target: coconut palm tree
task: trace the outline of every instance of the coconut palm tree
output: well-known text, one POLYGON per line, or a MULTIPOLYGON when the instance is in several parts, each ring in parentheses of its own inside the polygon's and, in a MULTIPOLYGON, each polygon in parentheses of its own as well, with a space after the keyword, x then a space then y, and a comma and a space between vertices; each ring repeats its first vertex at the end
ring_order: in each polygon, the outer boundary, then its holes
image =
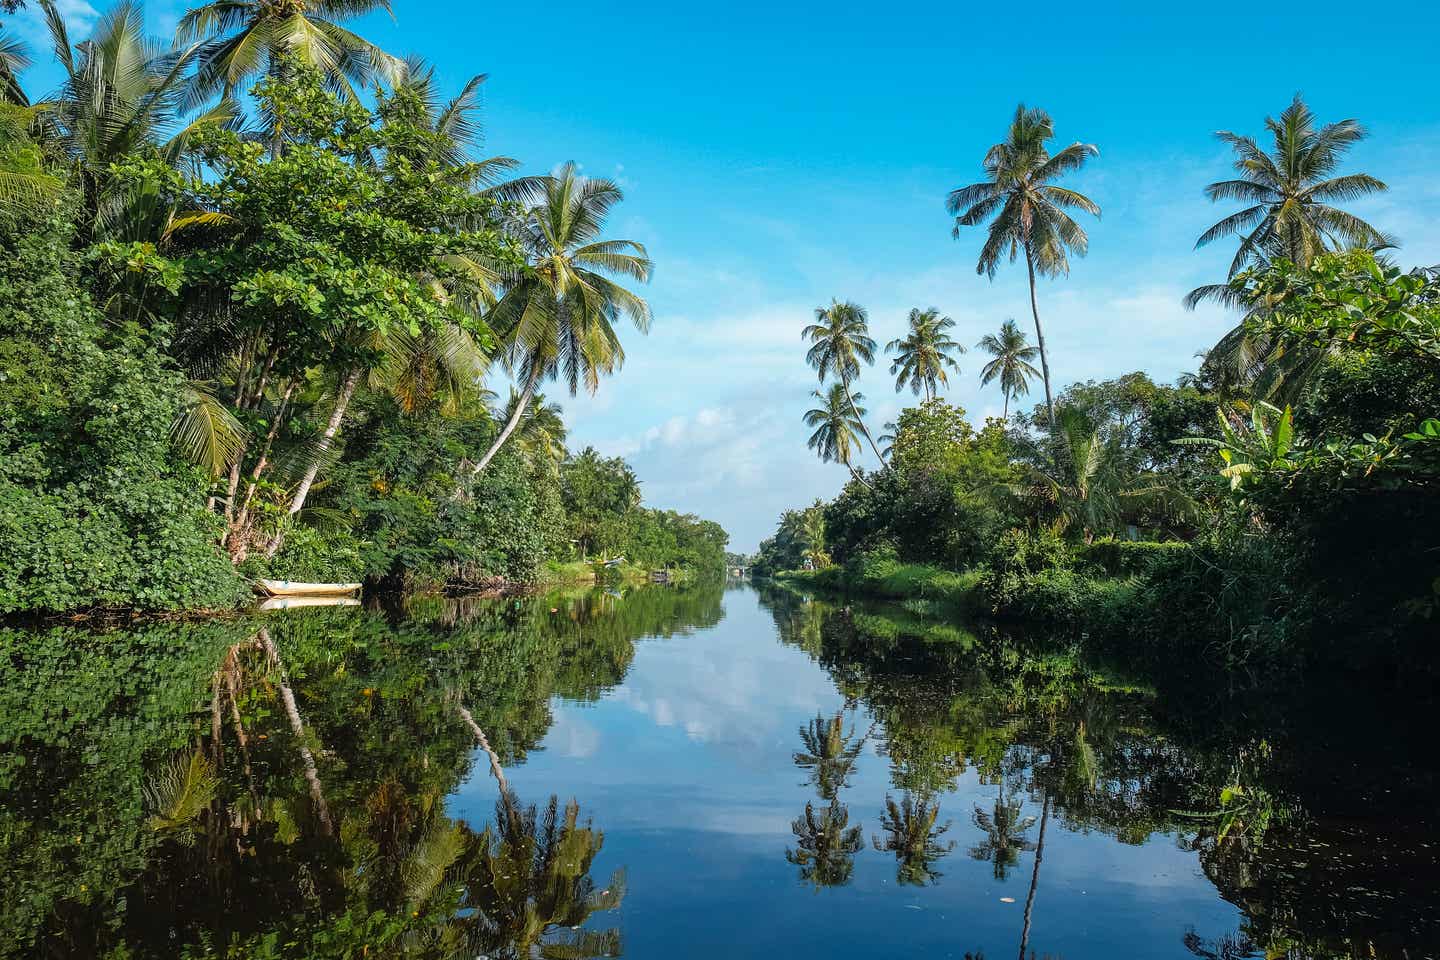
POLYGON ((1003 255, 1012 262, 1024 252, 1049 418, 1053 425, 1055 416, 1046 346, 1038 312, 1035 277, 1069 274, 1069 252, 1082 256, 1088 251, 1088 236, 1066 211, 1077 210, 1099 217, 1101 208, 1085 195, 1051 182, 1080 168, 1099 151, 1094 145, 1076 142, 1051 156, 1046 145, 1054 136, 1053 122, 1045 110, 1018 105, 1005 140, 989 148, 983 161, 986 179, 950 192, 946 209, 956 219, 952 235, 958 238, 961 228, 990 221, 988 234, 977 261, 977 272, 993 278, 1003 255))
POLYGON ((804 424, 814 430, 807 443, 810 449, 817 451, 823 462, 838 462, 845 466, 857 480, 870 485, 853 465, 853 458, 859 444, 858 431, 863 429, 862 418, 866 410, 855 406, 855 398, 864 399, 862 394, 850 395, 841 383, 833 383, 827 392, 812 391, 812 395, 821 405, 809 410, 803 416, 804 424))
POLYGON ((981 385, 985 386, 998 378, 1004 399, 1002 420, 1008 420, 1008 405, 1012 398, 1027 395, 1029 390, 1029 378, 1041 375, 1029 362, 1039 356, 1039 349, 1028 344, 1024 332, 1020 330, 1013 319, 1007 319, 1002 325, 998 334, 988 334, 976 345, 993 357, 981 370, 981 385))
POLYGON ((1028 890, 1024 909, 1022 931, 1017 960, 1026 960, 1026 953, 1028 945, 1035 898, 1037 890, 1051 803, 1049 793, 1045 792, 1042 799, 1042 812, 1038 837, 1035 847, 1032 875, 1028 890))
POLYGON ((970 849, 970 857, 992 862, 995 880, 1005 880, 1011 868, 1018 864, 1020 853, 1035 849, 1035 844, 1025 837, 1025 832, 1037 822, 1035 816, 1021 817, 1022 803, 1007 798, 1003 791, 995 800, 991 813, 976 806, 972 815, 973 823, 984 833, 984 839, 970 849))
MULTIPOLYGON (((1263 266, 1278 256, 1304 267, 1320 252, 1355 247, 1381 248, 1392 245, 1392 240, 1360 218, 1332 205, 1388 189, 1383 182, 1365 173, 1334 175, 1345 153, 1367 133, 1355 118, 1318 126, 1314 115, 1298 94, 1278 118, 1267 117, 1264 124, 1273 138, 1273 149, 1267 154, 1252 138, 1223 130, 1215 135, 1234 150, 1237 178, 1211 183, 1204 192, 1211 201, 1237 200, 1246 206, 1209 227, 1197 240, 1196 249, 1228 236, 1240 237, 1240 243, 1226 277, 1233 277, 1247 266, 1263 266)), ((1186 298, 1186 306, 1226 296, 1217 286, 1199 288, 1186 298)))
POLYGON ((63 18, 52 0, 42 0, 41 6, 52 40, 55 56, 65 75, 59 90, 39 105, 44 140, 53 151, 67 158, 85 210, 80 220, 96 233, 122 233, 129 239, 153 239, 158 230, 157 212, 131 206, 137 198, 111 190, 112 167, 157 144, 170 162, 178 162, 194 131, 207 123, 233 120, 235 105, 227 100, 181 126, 183 74, 193 60, 194 50, 176 50, 145 35, 143 7, 138 3, 122 0, 102 16, 84 43, 73 43, 63 18))
POLYGON ((1068 408, 1061 411, 1054 433, 1056 442, 1055 461, 1047 468, 1034 468, 1025 482, 1006 486, 1013 493, 1053 513, 1057 530, 1079 528, 1087 544, 1097 535, 1114 529, 1129 510, 1153 506, 1181 518, 1194 512, 1194 502, 1175 489, 1134 476, 1117 439, 1093 427, 1081 412, 1068 408))
POLYGON ((934 862, 954 848, 954 842, 941 842, 938 838, 949 830, 949 821, 937 826, 939 805, 906 793, 898 804, 887 794, 885 802, 886 808, 880 820, 886 837, 871 836, 875 850, 893 852, 897 860, 897 883, 923 886, 936 881, 942 875, 934 867, 934 862))
POLYGON ((366 87, 378 80, 393 84, 404 75, 404 63, 342 26, 340 22, 378 11, 391 12, 388 0, 212 0, 186 13, 178 23, 176 41, 181 44, 200 43, 196 69, 190 81, 189 102, 194 105, 210 101, 220 91, 227 98, 243 92, 247 82, 264 74, 277 72, 289 57, 319 70, 331 88, 355 97, 355 86, 366 87))
POLYGON ((544 198, 527 212, 521 231, 528 262, 490 313, 490 325, 500 334, 522 387, 519 401, 498 435, 472 471, 472 476, 482 472, 514 431, 541 380, 563 378, 573 397, 582 385, 593 395, 602 376, 614 373, 624 361, 624 351, 613 324, 622 314, 628 316, 641 333, 648 332, 651 314, 646 301, 607 275, 614 275, 648 283, 653 266, 644 247, 635 241, 600 239, 607 214, 624 196, 620 188, 609 179, 579 177, 574 164, 569 162, 545 185, 544 198))
POLYGON ((27 133, 35 118, 35 109, 0 101, 0 211, 38 212, 54 201, 63 187, 63 180, 47 169, 41 151, 27 133))
POLYGON ((32 65, 28 48, 22 40, 8 33, 0 23, 0 104, 9 104, 28 107, 29 101, 19 81, 19 74, 32 65))
POLYGON ((831 800, 818 816, 812 803, 807 802, 803 815, 792 822, 792 831, 797 839, 796 850, 786 849, 786 861, 798 866, 801 880, 813 884, 817 890, 822 887, 842 886, 848 883, 853 872, 854 854, 864 847, 862 826, 848 826, 848 809, 837 800, 831 800))
POLYGON ((913 394, 920 394, 923 388, 926 401, 934 399, 939 384, 948 385, 947 369, 958 373, 959 368, 952 355, 965 353, 965 348, 951 337, 947 331, 955 326, 952 318, 940 316, 935 307, 922 310, 913 307, 908 316, 909 330, 905 337, 893 340, 885 346, 886 351, 896 355, 889 372, 897 376, 895 392, 899 392, 908 384, 913 394))
POLYGON ((876 343, 869 335, 867 311, 857 303, 832 300, 831 306, 815 308, 815 322, 802 330, 802 337, 811 343, 805 359, 817 372, 822 383, 831 375, 837 380, 850 400, 854 418, 883 468, 885 461, 864 423, 851 395, 850 382, 860 374, 860 363, 872 364, 876 343))

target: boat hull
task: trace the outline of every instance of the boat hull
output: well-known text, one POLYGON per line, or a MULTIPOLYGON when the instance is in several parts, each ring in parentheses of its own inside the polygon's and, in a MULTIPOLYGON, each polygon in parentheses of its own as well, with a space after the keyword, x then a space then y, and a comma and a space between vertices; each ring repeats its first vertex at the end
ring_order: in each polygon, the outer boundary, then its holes
POLYGON ((345 596, 358 593, 362 585, 358 583, 309 583, 284 580, 274 580, 261 578, 256 581, 255 588, 258 592, 275 597, 285 596, 290 597, 319 596, 345 596))

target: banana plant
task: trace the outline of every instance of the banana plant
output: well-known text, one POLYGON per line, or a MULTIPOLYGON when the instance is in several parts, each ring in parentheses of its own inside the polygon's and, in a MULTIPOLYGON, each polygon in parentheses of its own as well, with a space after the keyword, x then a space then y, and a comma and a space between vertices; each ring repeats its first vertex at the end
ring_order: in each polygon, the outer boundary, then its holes
POLYGON ((1229 481, 1231 491, 1239 490, 1256 473, 1293 470, 1298 466, 1294 454, 1303 452, 1306 446, 1296 439, 1293 423, 1293 411, 1288 405, 1282 410, 1264 401, 1257 401, 1251 407, 1248 422, 1235 415, 1229 417, 1222 411, 1216 412, 1221 432, 1220 438, 1190 437, 1174 440, 1176 444, 1214 447, 1225 464, 1219 474, 1229 481))

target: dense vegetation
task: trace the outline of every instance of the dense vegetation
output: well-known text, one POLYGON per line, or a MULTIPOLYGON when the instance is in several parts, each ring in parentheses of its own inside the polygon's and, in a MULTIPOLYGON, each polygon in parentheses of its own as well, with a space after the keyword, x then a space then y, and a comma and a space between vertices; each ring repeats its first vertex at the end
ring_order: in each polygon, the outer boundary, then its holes
POLYGON ((65 79, 58 91, 32 103, 18 78, 29 56, 18 41, 0 37, 0 613, 103 607, 165 609, 232 606, 249 576, 353 580, 410 588, 524 582, 623 554, 635 566, 719 570, 727 537, 713 522, 642 506, 637 478, 624 462, 567 450, 560 408, 538 392, 547 379, 593 392, 625 359, 615 324, 624 316, 645 332, 650 308, 624 282, 647 282, 652 266, 642 245, 604 234, 621 189, 566 165, 549 177, 509 177, 514 160, 477 157, 479 76, 446 100, 426 65, 385 55, 338 23, 381 4, 204 6, 183 17, 174 47, 145 37, 140 7, 121 1, 77 44, 53 4, 41 2, 65 79), (519 389, 504 404, 485 385, 512 374, 519 389))
POLYGON ((951 195, 957 232, 993 217, 977 269, 992 274, 1005 252, 1030 264, 1037 346, 1010 321, 977 345, 989 358, 980 381, 1001 386, 1008 416, 977 425, 935 393, 954 372, 953 324, 933 311, 911 311, 911 336, 891 343, 897 384, 927 396, 891 424, 878 470, 866 473, 851 462, 867 432, 855 382, 875 351, 861 306, 838 302, 818 310, 807 358, 834 385, 825 405, 806 414, 813 448, 854 475, 834 501, 787 512, 754 561, 759 574, 791 573, 824 585, 885 595, 940 597, 989 613, 1067 628, 1102 643, 1162 656, 1179 649, 1232 664, 1294 665, 1318 655, 1373 662, 1388 669, 1435 661, 1430 647, 1440 603, 1440 272, 1397 266, 1387 236, 1331 203, 1385 188, 1367 174, 1335 174, 1344 150, 1364 134, 1354 120, 1320 126, 1298 100, 1268 125, 1276 141, 1271 154, 1246 137, 1220 134, 1236 150, 1238 178, 1210 185, 1209 196, 1249 204, 1201 236, 1202 245, 1234 233, 1240 242, 1227 282, 1195 290, 1189 301, 1216 300, 1237 311, 1237 326, 1207 353, 1198 371, 1168 386, 1139 372, 1053 391, 1033 286, 1034 274, 1063 274, 1088 241, 1066 209, 1099 210, 1085 197, 1051 182, 1094 154, 1082 144, 1049 156, 1050 120, 1038 111, 1021 109, 1007 139, 986 156, 987 181, 951 195), (1044 380, 1046 402, 1028 413, 1009 411, 1036 378, 1044 380))

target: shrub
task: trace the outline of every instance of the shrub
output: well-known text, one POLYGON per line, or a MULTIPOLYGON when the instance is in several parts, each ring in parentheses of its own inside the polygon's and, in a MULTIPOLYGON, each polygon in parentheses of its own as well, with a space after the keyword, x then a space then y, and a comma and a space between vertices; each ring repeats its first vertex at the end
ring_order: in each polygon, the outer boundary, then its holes
POLYGON ((168 433, 180 403, 180 376, 162 360, 164 330, 146 331, 132 325, 108 329, 75 278, 69 223, 57 217, 46 223, 0 224, 0 613, 103 607, 154 609, 231 606, 245 595, 245 587, 218 546, 218 519, 204 508, 205 478, 175 455, 168 433))
POLYGON ((1190 549, 1189 544, 1178 541, 1130 541, 1105 538, 1077 548, 1077 556, 1083 564, 1101 573, 1114 576, 1128 576, 1147 573, 1155 563, 1190 549))

